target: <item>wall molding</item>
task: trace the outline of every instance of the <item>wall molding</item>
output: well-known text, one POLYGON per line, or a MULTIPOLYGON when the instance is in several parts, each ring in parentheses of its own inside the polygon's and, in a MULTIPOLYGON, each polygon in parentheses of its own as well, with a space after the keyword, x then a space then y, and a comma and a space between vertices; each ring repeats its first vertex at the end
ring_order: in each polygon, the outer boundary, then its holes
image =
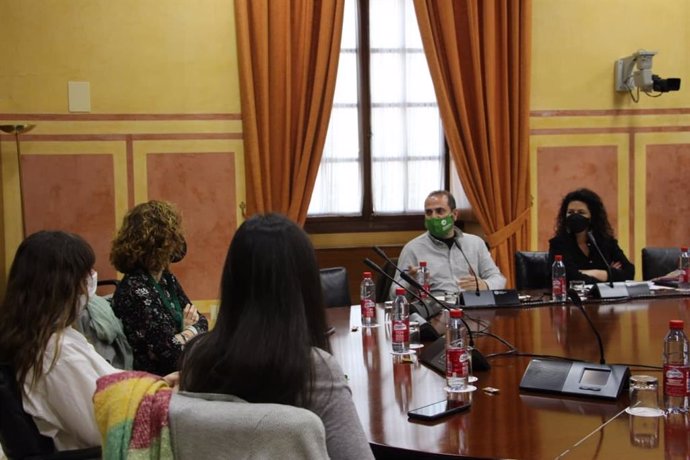
POLYGON ((241 113, 162 113, 158 114, 152 113, 148 114, 140 113, 101 114, 87 113, 54 114, 46 113, 0 113, 0 120, 49 121, 175 121, 197 121, 220 120, 242 120, 241 113))

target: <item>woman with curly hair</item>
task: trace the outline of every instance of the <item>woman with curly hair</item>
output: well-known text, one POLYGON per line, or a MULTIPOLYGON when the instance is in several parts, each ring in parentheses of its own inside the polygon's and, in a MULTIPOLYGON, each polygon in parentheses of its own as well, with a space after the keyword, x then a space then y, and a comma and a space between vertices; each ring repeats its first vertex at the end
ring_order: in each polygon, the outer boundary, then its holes
POLYGON ((555 235, 549 242, 549 253, 550 263, 553 263, 555 255, 562 255, 566 270, 567 280, 583 280, 587 283, 630 280, 634 278, 635 267, 626 257, 614 236, 601 198, 594 192, 585 188, 581 188, 567 194, 562 201, 556 222, 555 235), (603 253, 603 259, 591 242, 592 236, 603 253), (607 265, 609 265, 613 280, 609 280, 607 265))
POLYGON ((117 372, 87 341, 85 337, 72 327, 96 288, 94 266, 95 256, 89 244, 77 235, 59 231, 40 231, 29 236, 20 244, 10 269, 5 296, 0 309, 0 362, 10 366, 15 373, 18 385, 23 391, 22 401, 25 412, 32 416, 41 434, 53 439, 56 449, 61 450, 99 446, 101 441, 94 414, 92 399, 98 378, 117 372))
POLYGON ((186 244, 182 231, 180 214, 171 203, 153 200, 138 205, 131 209, 124 218, 122 226, 112 244, 110 261, 117 270, 125 274, 113 295, 113 309, 122 322, 124 330, 134 355, 134 369, 161 375, 165 375, 177 370, 177 361, 186 342, 198 334, 208 330, 208 323, 205 317, 197 312, 174 275, 169 270, 170 263, 181 260, 186 252, 186 244))

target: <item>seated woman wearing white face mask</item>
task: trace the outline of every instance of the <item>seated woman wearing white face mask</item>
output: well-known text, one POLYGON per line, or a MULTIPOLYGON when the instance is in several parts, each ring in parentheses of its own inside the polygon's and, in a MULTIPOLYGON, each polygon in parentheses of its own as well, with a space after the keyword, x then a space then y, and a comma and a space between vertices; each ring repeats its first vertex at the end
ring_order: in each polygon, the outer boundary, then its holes
POLYGON ((601 198, 594 192, 584 187, 569 193, 563 198, 556 221, 556 234, 549 242, 549 256, 551 265, 556 255, 561 255, 565 264, 567 281, 583 280, 587 283, 630 280, 634 278, 635 268, 625 255, 614 236, 601 198), (600 255, 591 239, 594 238, 602 254, 600 255), (610 272, 613 280, 608 280, 610 272))
POLYGON ((89 344, 84 336, 72 327, 88 300, 89 284, 94 282, 91 275, 95 259, 93 251, 86 241, 77 235, 58 231, 41 231, 28 236, 19 246, 10 270, 5 297, 0 308, 0 362, 11 364, 15 370, 18 384, 23 391, 23 406, 25 411, 32 416, 40 432, 53 439, 58 450, 100 446, 101 440, 96 424, 92 400, 97 378, 117 371, 89 344))

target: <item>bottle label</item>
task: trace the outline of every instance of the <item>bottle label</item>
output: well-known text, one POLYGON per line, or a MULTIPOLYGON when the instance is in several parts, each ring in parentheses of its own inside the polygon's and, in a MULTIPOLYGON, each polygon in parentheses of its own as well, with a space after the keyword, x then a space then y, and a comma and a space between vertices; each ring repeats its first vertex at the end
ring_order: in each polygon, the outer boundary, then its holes
POLYGON ((552 279, 552 296, 562 296, 566 294, 566 281, 565 277, 556 278, 552 279))
POLYGON ((466 378, 469 374, 469 356, 465 347, 461 347, 446 348, 446 377, 450 378, 455 377, 466 378))
POLYGON ((664 393, 666 396, 679 397, 689 396, 689 381, 690 367, 682 365, 665 364, 663 368, 663 377, 664 393))
POLYGON ((361 316, 364 318, 371 318, 375 317, 375 302, 371 299, 361 299, 361 316))
MULTIPOLYGON (((419 297, 422 299, 426 299, 428 296, 427 292, 423 291, 425 290, 420 289, 419 292, 419 297)), ((424 288, 428 290, 428 289, 425 285, 424 288)))
POLYGON ((690 282, 690 267, 686 267, 681 269, 679 277, 679 282, 682 283, 686 283, 690 282))
POLYGON ((403 320, 392 320, 392 343, 405 343, 409 342, 409 319, 403 320))

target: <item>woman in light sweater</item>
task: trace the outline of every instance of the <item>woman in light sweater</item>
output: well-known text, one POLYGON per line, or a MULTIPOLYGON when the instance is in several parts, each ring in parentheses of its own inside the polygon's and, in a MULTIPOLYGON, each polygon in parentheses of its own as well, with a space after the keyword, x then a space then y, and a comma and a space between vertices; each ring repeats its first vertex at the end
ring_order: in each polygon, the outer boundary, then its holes
POLYGON ((318 267, 313 247, 306 233, 287 218, 274 214, 255 216, 243 223, 237 231, 228 250, 221 282, 221 296, 218 320, 213 330, 192 340, 184 352, 180 374, 180 389, 189 392, 231 394, 250 402, 286 404, 306 408, 317 414, 324 423, 328 453, 332 459, 365 459, 373 457, 354 406, 344 373, 330 352, 318 267))

